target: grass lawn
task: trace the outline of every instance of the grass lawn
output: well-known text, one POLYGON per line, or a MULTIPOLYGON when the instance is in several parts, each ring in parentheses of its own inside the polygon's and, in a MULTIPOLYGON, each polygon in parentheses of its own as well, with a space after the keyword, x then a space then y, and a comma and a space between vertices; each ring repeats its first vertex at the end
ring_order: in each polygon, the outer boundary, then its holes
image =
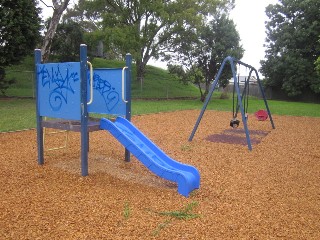
POLYGON ((19 130, 30 128, 34 128, 36 125, 35 102, 35 100, 29 99, 11 99, 7 98, 9 99, 0 100, 0 113, 1 111, 0 119, 0 132, 19 130))
MULTIPOLYGON (((199 92, 198 88, 190 84, 182 84, 172 75, 166 70, 152 66, 146 65, 146 72, 143 81, 138 81, 136 77, 136 65, 132 63, 132 72, 131 93, 133 98, 175 98, 173 97, 194 98, 199 97, 199 92)), ((26 57, 22 63, 22 64, 13 66, 6 68, 6 78, 15 80, 15 83, 8 88, 6 92, 6 96, 19 97, 34 97, 35 93, 35 85, 33 56, 26 57)), ((108 60, 99 58, 95 58, 91 60, 94 68, 120 68, 126 65, 124 62, 112 60, 108 60)))
MULTIPOLYGON (((29 128, 33 128, 36 126, 35 107, 35 99, 8 99, 10 98, 0 100, 0 132, 19 130, 29 128)), ((158 101, 144 100, 132 100, 132 115, 143 114, 180 110, 193 109, 202 109, 203 103, 198 100, 162 100, 158 101)), ((268 103, 272 114, 283 115, 301 116, 320 117, 320 104, 289 102, 269 100, 268 103)), ((208 109, 223 111, 230 111, 230 119, 232 116, 232 99, 219 99, 216 94, 209 104, 207 108, 208 109)), ((262 100, 252 99, 249 102, 248 112, 252 113, 260 109, 264 109, 264 104, 262 100)))
MULTIPOLYGON (((144 81, 137 81, 135 63, 132 66, 132 77, 131 92, 133 100, 132 103, 132 115, 169 111, 193 109, 201 109, 203 105, 199 100, 199 90, 194 86, 180 83, 174 76, 169 74, 168 71, 152 66, 147 66, 144 81), (165 100, 171 98, 187 98, 190 100, 165 100), (152 99, 163 99, 161 100, 150 100, 152 99)), ((29 98, 0 98, 0 132, 19 130, 29 128, 34 128, 36 124, 35 109, 34 90, 35 86, 33 72, 34 65, 33 60, 33 55, 25 59, 22 64, 15 66, 6 69, 7 77, 11 79, 15 79, 16 83, 7 90, 7 96, 24 97, 31 97, 29 98)), ((272 114, 282 115, 303 116, 320 117, 320 104, 305 103, 297 102, 290 102, 269 100, 268 103, 272 114)), ((229 111, 232 119, 232 95, 229 95, 229 99, 220 99, 221 92, 214 92, 212 99, 207 108, 222 111, 229 111)), ((114 61, 96 58, 91 60, 95 68, 100 68, 123 67, 125 62, 114 61)), ((251 97, 249 101, 248 112, 252 113, 265 108, 263 100, 251 97)))

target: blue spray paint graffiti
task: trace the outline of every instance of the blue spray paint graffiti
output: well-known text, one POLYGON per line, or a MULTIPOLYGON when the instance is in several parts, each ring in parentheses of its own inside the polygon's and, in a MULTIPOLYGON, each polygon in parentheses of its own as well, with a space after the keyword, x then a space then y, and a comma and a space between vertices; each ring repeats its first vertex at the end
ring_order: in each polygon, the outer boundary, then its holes
MULTIPOLYGON (((53 111, 59 111, 63 104, 68 104, 68 95, 70 94, 74 95, 75 91, 79 89, 79 84, 75 85, 76 82, 79 82, 80 78, 79 79, 79 74, 76 70, 75 72, 69 70, 70 65, 66 64, 61 64, 63 69, 62 71, 59 64, 43 64, 40 69, 38 73, 38 78, 41 82, 43 89, 46 85, 50 89, 48 97, 50 106, 53 111)), ((80 100, 79 103, 80 105, 80 100)))
POLYGON ((119 98, 120 100, 119 94, 115 89, 109 82, 109 81, 102 79, 99 74, 94 73, 93 77, 94 83, 94 84, 93 88, 99 92, 103 98, 105 103, 106 108, 107 106, 108 111, 112 111, 117 105, 119 102, 119 98))

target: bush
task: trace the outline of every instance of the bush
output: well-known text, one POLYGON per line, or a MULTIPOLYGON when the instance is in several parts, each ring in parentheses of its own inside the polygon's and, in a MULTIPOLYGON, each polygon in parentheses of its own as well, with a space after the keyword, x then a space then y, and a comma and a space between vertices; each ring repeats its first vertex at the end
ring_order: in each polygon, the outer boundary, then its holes
POLYGON ((8 89, 10 85, 14 84, 16 82, 15 79, 6 79, 5 69, 0 67, 0 91, 5 97, 5 93, 7 89, 8 89))

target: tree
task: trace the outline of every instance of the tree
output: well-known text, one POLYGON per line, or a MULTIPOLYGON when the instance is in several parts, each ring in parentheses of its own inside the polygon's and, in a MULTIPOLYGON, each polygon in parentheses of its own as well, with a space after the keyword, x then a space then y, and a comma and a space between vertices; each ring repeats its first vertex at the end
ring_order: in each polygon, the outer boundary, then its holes
POLYGON ((101 19, 100 18, 100 13, 94 14, 92 12, 85 9, 86 3, 87 5, 86 0, 78 0, 77 4, 74 3, 72 8, 67 8, 66 11, 62 17, 64 22, 67 20, 71 20, 80 24, 82 29, 86 32, 93 32, 98 30, 102 30, 102 28, 99 23, 100 23, 101 19))
POLYGON ((35 0, 18 0, 14 1, 0 0, 0 90, 3 94, 12 81, 5 79, 5 74, 4 67, 19 63, 23 57, 30 53, 35 47, 40 38, 40 32, 39 34, 41 20, 38 16, 40 11, 37 7, 35 0))
POLYGON ((43 44, 41 49, 42 57, 42 61, 46 63, 49 59, 51 48, 52 42, 58 25, 62 15, 68 6, 70 0, 52 0, 53 6, 53 14, 51 19, 47 30, 44 37, 43 44))
POLYGON ((106 52, 104 48, 103 41, 105 37, 101 27, 100 20, 96 15, 91 13, 89 15, 87 10, 85 10, 85 0, 78 0, 78 3, 73 5, 73 7, 67 9, 65 14, 62 16, 63 22, 69 22, 71 21, 78 24, 81 28, 83 33, 83 42, 85 42, 88 48, 89 55, 99 56, 99 57, 103 56, 104 57, 107 55, 109 59, 116 59, 120 60, 124 59, 119 57, 119 53, 116 53, 112 48, 112 52, 110 51, 106 52))
MULTIPOLYGON (((205 24, 200 27, 191 35, 189 30, 187 33, 190 37, 184 36, 180 39, 176 39, 173 41, 179 41, 181 44, 171 44, 175 47, 170 51, 179 54, 169 57, 174 61, 185 67, 187 75, 190 75, 187 79, 198 86, 201 97, 201 101, 204 101, 207 94, 208 94, 210 85, 213 81, 220 68, 221 64, 225 57, 232 56, 238 59, 241 59, 244 51, 240 44, 240 37, 237 31, 233 20, 230 20, 224 9, 223 11, 217 12, 213 19, 207 24, 205 24)), ((228 83, 228 79, 232 76, 231 71, 227 71, 231 68, 226 67, 225 70, 219 80, 219 85, 225 88, 228 83)), ((172 72, 173 68, 168 69, 172 72)))
POLYGON ((83 38, 84 40, 83 34, 84 36, 83 31, 79 23, 75 22, 71 20, 65 20, 65 21, 57 26, 57 29, 52 44, 51 51, 59 56, 59 61, 63 62, 70 61, 77 61, 79 58, 80 52, 79 45, 83 43, 83 38))
POLYGON ((320 2, 317 0, 298 0, 294 1, 288 0, 281 0, 278 4, 270 5, 265 9, 269 20, 266 24, 267 33, 266 46, 266 60, 260 62, 262 66, 261 71, 265 77, 267 86, 278 88, 284 90, 288 96, 298 96, 304 93, 308 88, 315 93, 320 93, 320 78, 317 76, 314 63, 320 54, 320 44, 318 40, 320 29, 320 23, 319 19, 320 13, 320 2))
MULTIPOLYGON (((318 77, 320 78, 320 56, 318 56, 317 60, 315 62, 315 69, 318 77)), ((320 43, 320 36, 318 42, 320 43)))
POLYGON ((145 70, 145 66, 152 57, 156 59, 160 58, 160 53, 166 48, 169 41, 177 36, 180 32, 186 28, 192 28, 201 22, 208 14, 212 14, 220 3, 224 5, 234 0, 190 0, 172 1, 168 0, 164 1, 152 0, 153 1, 145 0, 141 1, 135 0, 112 1, 98 0, 95 0, 85 3, 87 14, 90 13, 97 19, 101 19, 101 23, 104 32, 106 45, 110 48, 119 49, 121 56, 129 52, 132 54, 137 66, 137 79, 143 78, 145 70))

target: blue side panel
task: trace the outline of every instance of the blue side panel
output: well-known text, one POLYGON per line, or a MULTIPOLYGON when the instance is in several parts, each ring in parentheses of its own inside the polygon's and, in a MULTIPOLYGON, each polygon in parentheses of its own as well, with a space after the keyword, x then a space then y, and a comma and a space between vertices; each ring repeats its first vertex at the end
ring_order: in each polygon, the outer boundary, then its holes
MULTIPOLYGON (((88 105, 88 111, 92 113, 119 115, 125 116, 126 112, 126 103, 122 99, 122 68, 117 68, 115 69, 94 69, 93 74, 93 82, 94 80, 93 89, 93 100, 92 104, 88 105)), ((88 99, 90 98, 90 87, 88 83, 88 99)), ((88 71, 88 82, 90 78, 90 74, 88 71)), ((126 75, 126 70, 124 73, 124 80, 126 75)), ((126 100, 126 94, 124 94, 126 100)), ((124 93, 125 92, 125 86, 124 88, 124 93)))
POLYGON ((184 196, 188 197, 189 193, 200 186, 200 175, 198 171, 195 167, 178 162, 170 158, 130 122, 123 118, 118 117, 114 123, 107 119, 101 119, 100 125, 101 129, 107 130, 124 146, 151 171, 157 175, 167 180, 175 182, 178 184, 178 192, 184 196))
POLYGON ((43 116, 75 120, 80 120, 81 115, 80 108, 80 62, 69 62, 65 63, 37 64, 38 93, 39 115, 43 116))

